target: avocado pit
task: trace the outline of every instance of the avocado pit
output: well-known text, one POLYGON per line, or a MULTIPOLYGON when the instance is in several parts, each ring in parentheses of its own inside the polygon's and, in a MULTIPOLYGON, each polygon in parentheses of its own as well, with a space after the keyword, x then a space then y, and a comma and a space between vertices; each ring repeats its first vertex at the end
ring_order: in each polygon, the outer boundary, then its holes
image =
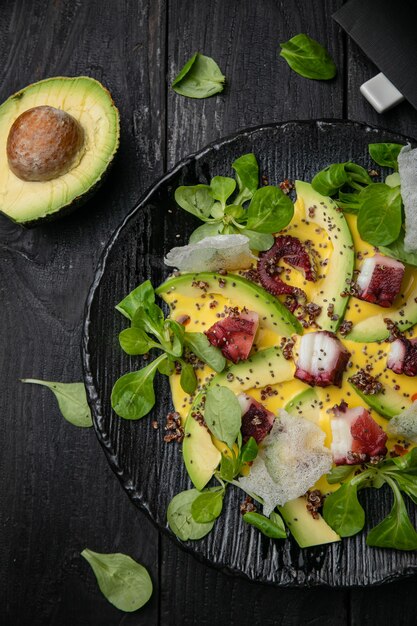
POLYGON ((26 181, 49 181, 65 174, 75 165, 79 162, 84 144, 84 133, 83 129, 76 119, 65 111, 49 106, 39 106, 26 110, 14 121, 9 133, 7 143, 7 156, 10 169, 20 179, 26 181))

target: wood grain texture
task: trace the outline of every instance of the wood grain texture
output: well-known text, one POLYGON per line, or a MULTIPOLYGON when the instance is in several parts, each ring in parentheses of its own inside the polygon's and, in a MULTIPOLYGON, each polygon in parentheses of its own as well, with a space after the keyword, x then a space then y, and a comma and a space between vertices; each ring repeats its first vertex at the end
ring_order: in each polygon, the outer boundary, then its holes
POLYGON ((163 171, 165 150, 164 83, 165 8, 163 2, 120 3, 113 0, 86 2, 36 0, 3 4, 0 14, 0 50, 1 100, 32 81, 49 76, 86 74, 98 78, 109 88, 121 112, 122 132, 120 153, 103 189, 77 213, 56 223, 28 232, 2 219, 0 226, 0 253, 2 377, 1 412, 2 453, 0 459, 2 533, 0 543, 1 578, 0 623, 7 625, 115 625, 124 617, 101 596, 90 568, 78 555, 85 546, 102 552, 123 551, 147 564, 155 584, 155 594, 147 607, 136 617, 135 624, 150 624, 158 622, 158 533, 148 520, 131 505, 111 471, 92 430, 79 430, 62 420, 52 396, 46 390, 17 382, 23 375, 68 382, 82 379, 79 347, 84 301, 101 251, 112 231, 147 185, 163 171))

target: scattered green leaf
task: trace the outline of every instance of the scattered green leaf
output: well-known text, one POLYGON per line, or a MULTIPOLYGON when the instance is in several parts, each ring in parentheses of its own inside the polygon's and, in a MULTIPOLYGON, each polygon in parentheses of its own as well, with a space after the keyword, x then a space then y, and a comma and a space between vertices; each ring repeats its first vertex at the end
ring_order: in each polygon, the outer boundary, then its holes
POLYGON ((192 503, 191 508, 192 515, 194 520, 199 523, 208 523, 213 522, 220 516, 223 505, 223 500, 225 492, 223 488, 217 488, 202 492, 192 503))
POLYGON ((51 390, 57 399, 59 408, 64 418, 73 425, 80 427, 92 427, 92 421, 91 412, 87 400, 85 387, 83 383, 64 383, 34 379, 20 379, 24 383, 30 383, 45 386, 51 390))
POLYGON ((181 370, 180 383, 181 387, 187 394, 191 395, 195 392, 197 385, 197 380, 194 368, 191 364, 181 360, 181 370))
POLYGON ((120 610, 127 612, 136 611, 147 603, 152 594, 153 588, 152 581, 146 568, 128 556, 120 553, 108 554, 101 554, 85 548, 80 554, 90 565, 96 577, 100 590, 108 601, 120 610))
POLYGON ((350 482, 341 485, 339 489, 328 496, 325 500, 323 510, 323 516, 325 520, 340 536, 345 537, 351 536, 361 531, 365 522, 365 513, 357 498, 357 492, 358 486, 350 482))
POLYGON ((286 42, 280 44, 281 48, 280 54, 287 62, 291 69, 303 77, 316 80, 328 80, 335 77, 337 69, 333 60, 325 48, 316 41, 305 34, 298 34, 286 42))
POLYGON ((255 155, 252 153, 248 153, 241 156, 232 163, 232 167, 236 173, 236 178, 239 190, 238 196, 235 200, 235 204, 242 204, 251 199, 253 195, 258 188, 259 184, 259 167, 255 155))
POLYGON ((223 91, 225 78, 216 62, 211 58, 196 52, 187 62, 173 81, 172 87, 177 94, 192 98, 206 98, 223 91))
POLYGON ((291 199, 278 187, 269 186, 265 186, 258 189, 254 194, 250 203, 247 214, 247 221, 246 225, 247 229, 255 231, 259 233, 273 233, 278 232, 287 226, 293 217, 294 209, 291 199))
POLYGON ((137 287, 124 298, 115 308, 126 317, 130 320, 132 319, 135 312, 139 306, 149 305, 155 301, 155 294, 151 282, 147 280, 137 287))
POLYGON ((175 191, 175 200, 180 207, 186 211, 194 215, 203 221, 207 221, 209 219, 211 211, 215 201, 212 195, 212 191, 209 185, 199 184, 192 186, 180 186, 175 191))
POLYGON ((221 351, 210 343, 205 334, 197 332, 185 332, 184 339, 185 343, 188 347, 199 359, 203 361, 216 372, 218 373, 222 372, 226 365, 226 360, 221 351))
POLYGON ((400 190, 399 188, 392 188, 384 183, 374 183, 363 190, 360 195, 362 204, 358 217, 357 225, 360 236, 366 241, 375 246, 386 246, 397 240, 400 234, 402 222, 402 204, 400 190))

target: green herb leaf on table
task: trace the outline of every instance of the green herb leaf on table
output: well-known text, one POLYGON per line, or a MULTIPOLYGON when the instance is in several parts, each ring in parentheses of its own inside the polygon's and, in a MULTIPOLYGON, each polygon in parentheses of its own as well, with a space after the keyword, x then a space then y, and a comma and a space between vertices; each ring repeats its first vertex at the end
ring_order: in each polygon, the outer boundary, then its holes
POLYGON ((212 529, 214 525, 214 520, 206 523, 200 523, 195 521, 192 514, 192 505, 195 500, 201 496, 201 492, 196 489, 191 489, 177 494, 171 501, 167 510, 167 518, 168 524, 171 530, 179 539, 183 541, 200 539, 209 533, 212 529))
POLYGON ((180 383, 181 387, 187 394, 191 395, 195 392, 197 385, 197 380, 194 368, 191 364, 181 360, 181 368, 180 383))
POLYGON ((397 485, 388 475, 386 479, 392 490, 394 498, 394 502, 391 510, 387 517, 369 532, 366 539, 368 545, 377 547, 392 548, 402 550, 413 550, 417 549, 417 533, 410 521, 404 501, 397 485))
POLYGON ((91 412, 87 400, 85 387, 83 383, 64 383, 34 379, 20 379, 24 383, 30 383, 44 386, 50 389, 56 397, 60 411, 64 418, 73 425, 84 428, 92 426, 92 421, 91 412))
POLYGON ((224 443, 231 449, 240 431, 241 425, 241 417, 242 413, 240 405, 235 395, 228 387, 220 386, 214 386, 207 392, 206 396, 204 412, 204 418, 209 429, 214 436, 224 443))
POLYGON ((155 297, 154 290, 150 281, 147 280, 137 287, 124 298, 115 308, 126 317, 130 320, 132 320, 134 314, 139 306, 149 305, 155 302, 155 297))
POLYGON ((207 221, 210 217, 210 214, 215 201, 212 195, 212 191, 209 185, 198 184, 193 186, 180 186, 175 191, 175 200, 180 207, 186 211, 194 215, 203 221, 207 221))
POLYGON ((379 165, 385 167, 390 167, 398 171, 398 163, 397 159, 399 153, 404 146, 400 144, 390 143, 376 143, 370 144, 368 146, 369 153, 372 159, 379 165))
POLYGON ((232 163, 232 168, 235 170, 239 193, 235 201, 236 204, 242 204, 251 199, 253 195, 258 188, 259 184, 259 167, 255 155, 252 153, 248 153, 241 156, 232 163))
POLYGON ((313 188, 319 193, 326 196, 334 196, 342 187, 348 183, 349 177, 345 169, 345 163, 336 163, 338 164, 333 164, 326 167, 314 176, 311 183, 313 188))
POLYGON ((225 78, 216 62, 212 58, 196 52, 187 62, 173 81, 172 87, 176 93, 187 97, 200 99, 209 97, 222 91, 224 87, 225 78))
POLYGON ((269 518, 259 513, 251 511, 253 512, 248 512, 243 515, 243 520, 256 528, 266 536, 275 539, 285 539, 287 535, 286 534, 284 523, 281 517, 276 512, 272 512, 269 518))
POLYGON ((265 186, 260 188, 254 193, 247 212, 247 221, 246 225, 247 229, 256 231, 259 233, 272 233, 280 231, 288 225, 292 218, 294 213, 294 207, 290 198, 278 187, 269 186, 265 186))
POLYGON ((128 373, 117 380, 113 388, 111 396, 111 401, 112 407, 116 414, 125 419, 136 420, 141 418, 148 414, 155 404, 155 396, 153 384, 156 372, 160 363, 168 358, 166 354, 161 354, 160 356, 145 367, 138 371, 128 373))
POLYGON ((344 484, 336 491, 330 494, 325 500, 323 510, 323 516, 326 522, 342 537, 348 537, 356 534, 362 530, 365 522, 365 513, 357 498, 357 493, 358 485, 350 482, 344 484))
POLYGON ((146 568, 128 556, 122 553, 104 554, 98 553, 85 548, 80 554, 90 565, 96 577, 100 590, 108 601, 120 610, 127 612, 133 612, 145 605, 151 597, 153 589, 152 581, 146 568))
POLYGON ((222 372, 226 365, 226 360, 220 350, 211 344, 204 333, 194 332, 186 332, 184 336, 184 341, 186 345, 197 357, 203 361, 217 373, 222 372))
POLYGON ((214 521, 221 515, 223 504, 223 500, 225 492, 223 488, 221 487, 205 491, 198 496, 192 503, 191 508, 192 515, 194 520, 199 523, 209 523, 214 521))
POLYGON ((236 474, 236 466, 234 458, 230 456, 222 454, 220 466, 220 478, 226 481, 231 482, 234 478, 236 474))
POLYGON ((280 44, 281 48, 280 54, 287 62, 291 69, 303 77, 316 80, 328 80, 334 78, 337 71, 335 63, 325 48, 316 41, 305 34, 298 34, 286 42, 280 44))
POLYGON ((400 190, 399 188, 392 188, 384 183, 374 183, 363 190, 360 195, 362 204, 358 217, 357 225, 360 236, 366 241, 375 246, 386 246, 398 239, 401 230, 402 222, 402 204, 400 190))

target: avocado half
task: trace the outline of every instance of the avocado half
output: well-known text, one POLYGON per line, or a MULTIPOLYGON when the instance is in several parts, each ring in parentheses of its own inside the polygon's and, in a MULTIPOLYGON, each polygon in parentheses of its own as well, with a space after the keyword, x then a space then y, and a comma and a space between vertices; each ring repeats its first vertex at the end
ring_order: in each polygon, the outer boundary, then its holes
MULTIPOLYGON (((34 83, 11 96, 0 106, 0 150, 2 157, 0 163, 0 211, 17 223, 31 227, 44 221, 58 218, 84 203, 103 178, 119 147, 120 124, 118 111, 108 90, 98 81, 89 77, 54 77, 34 83), (52 171, 50 180, 30 180, 19 177, 18 169, 14 168, 10 148, 13 131, 25 117, 30 117, 30 111, 35 111, 35 121, 40 122, 36 112, 50 111, 60 121, 60 116, 72 122, 79 135, 69 162, 63 173, 52 171)), ((30 168, 37 158, 30 159, 30 138, 28 150, 27 126, 23 120, 20 124, 20 133, 15 142, 14 156, 23 160, 28 157, 24 164, 30 168)), ((62 144, 58 141, 54 132, 44 133, 41 121, 36 129, 38 142, 56 142, 49 154, 53 161, 62 144)), ((54 130, 49 123, 49 131, 54 130)))

